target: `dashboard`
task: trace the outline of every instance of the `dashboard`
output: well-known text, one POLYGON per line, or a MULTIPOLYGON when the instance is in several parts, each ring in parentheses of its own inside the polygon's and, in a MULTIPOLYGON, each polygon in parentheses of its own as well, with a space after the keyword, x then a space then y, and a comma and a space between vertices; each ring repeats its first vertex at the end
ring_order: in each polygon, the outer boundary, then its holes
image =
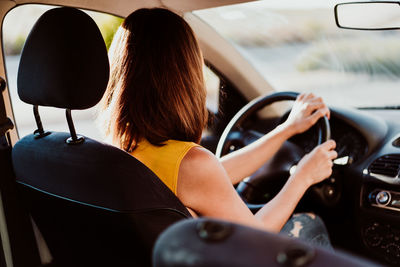
MULTIPOLYGON (((338 154, 338 158, 343 159, 340 164, 351 164, 355 163, 360 159, 364 157, 368 151, 368 145, 366 140, 362 134, 358 130, 342 120, 339 119, 333 114, 330 121, 331 131, 331 137, 336 143, 336 150, 338 154)), ((316 130, 311 130, 299 135, 297 135, 289 140, 292 142, 303 148, 306 153, 309 153, 315 146, 317 142, 318 138, 316 130)))
MULTIPOLYGON (((330 122, 332 139, 336 140, 338 156, 341 160, 335 164, 331 178, 311 188, 315 195, 308 203, 310 210, 317 210, 327 224, 329 231, 335 234, 330 237, 340 246, 352 250, 356 247, 357 253, 373 258, 390 265, 400 265, 400 259, 400 111, 386 110, 360 110, 338 107, 331 107, 331 117, 330 122)), ((304 133, 291 138, 286 146, 286 154, 280 155, 277 164, 268 163, 246 182, 246 186, 240 185, 238 191, 244 199, 253 200, 257 203, 265 203, 274 195, 269 192, 259 189, 273 188, 272 183, 276 183, 280 178, 270 178, 282 174, 276 172, 276 168, 289 169, 279 162, 285 157, 290 157, 294 160, 299 160, 304 154, 309 152, 315 147, 317 139, 317 131, 312 129, 304 133), (296 148, 302 148, 304 152, 296 154, 296 148), (267 177, 267 172, 272 174, 267 177)), ((249 130, 241 138, 244 145, 256 140, 257 134, 250 134, 250 141, 242 140, 248 138, 249 130)), ((258 121, 252 121, 253 127, 258 121)), ((258 128, 257 132, 264 132, 258 128)), ((266 127, 272 129, 271 125, 266 127)), ((280 190, 275 188, 275 192, 280 190)))
MULTIPOLYGON (((337 143, 338 158, 348 157, 348 161, 342 166, 335 166, 333 175, 340 183, 335 190, 340 191, 340 199, 337 203, 337 209, 332 211, 335 216, 342 216, 344 222, 346 218, 346 212, 354 215, 347 215, 347 224, 351 226, 354 231, 354 239, 358 241, 363 249, 363 254, 374 258, 391 265, 400 265, 400 180, 399 176, 400 170, 400 112, 390 111, 359 110, 338 108, 333 107, 330 121, 332 137, 337 143)), ((300 136, 296 140, 306 147, 311 140, 300 136)))

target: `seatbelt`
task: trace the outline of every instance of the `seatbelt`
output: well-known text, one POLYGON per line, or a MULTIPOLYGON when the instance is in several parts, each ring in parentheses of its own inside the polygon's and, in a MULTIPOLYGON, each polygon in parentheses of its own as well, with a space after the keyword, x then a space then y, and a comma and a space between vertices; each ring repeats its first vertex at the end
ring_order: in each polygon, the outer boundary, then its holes
POLYGON ((11 154, 12 149, 9 131, 14 127, 13 123, 7 116, 2 92, 6 89, 5 80, 0 77, 0 230, 2 250, 0 257, 0 266, 14 267, 31 266, 40 266, 40 261, 35 239, 29 217, 27 213, 23 211, 20 201, 17 197, 16 182, 12 165, 11 154))

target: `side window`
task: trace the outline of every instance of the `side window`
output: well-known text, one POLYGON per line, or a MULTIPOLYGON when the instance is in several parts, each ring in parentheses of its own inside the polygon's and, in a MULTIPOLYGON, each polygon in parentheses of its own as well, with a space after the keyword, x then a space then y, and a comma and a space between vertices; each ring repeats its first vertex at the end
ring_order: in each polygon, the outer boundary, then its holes
MULTIPOLYGON (((15 123, 20 137, 22 137, 33 132, 36 128, 35 122, 32 109, 32 105, 24 103, 19 99, 17 91, 17 75, 19 62, 22 48, 29 33, 34 24, 41 15, 48 10, 54 8, 54 6, 29 4, 18 7, 10 11, 5 18, 3 25, 3 42, 8 85, 15 119, 15 123)), ((95 139, 102 140, 101 134, 95 123, 96 111, 96 107, 88 109, 72 111, 72 115, 77 132, 95 139)), ((100 29, 106 44, 109 47, 115 32, 123 19, 111 15, 98 12, 88 11, 82 10, 94 19, 100 29)), ((39 110, 43 124, 45 130, 60 131, 68 131, 64 110, 48 107, 39 107, 39 110)), ((210 69, 204 65, 204 75, 207 91, 207 107, 214 115, 218 112, 220 81, 219 77, 210 69)))
MULTIPOLYGON (((32 109, 32 105, 24 103, 19 99, 17 91, 17 75, 19 62, 22 48, 29 33, 34 24, 41 15, 48 10, 56 7, 47 5, 36 5, 30 4, 17 7, 9 12, 5 18, 3 25, 3 47, 5 55, 5 63, 9 90, 15 119, 15 123, 20 137, 22 137, 33 132, 36 128, 35 122, 32 109)), ((77 132, 95 139, 101 139, 101 135, 95 123, 96 107, 85 110, 80 110, 72 111, 72 115, 77 132)), ((122 21, 122 19, 111 15, 98 12, 88 11, 82 10, 94 19, 100 30, 108 48, 115 32, 122 21)), ((48 107, 39 107, 39 111, 43 124, 45 130, 62 131, 69 131, 65 117, 65 110, 48 107)))
POLYGON ((219 106, 219 102, 220 84, 221 82, 219 77, 208 67, 204 65, 204 70, 203 68, 205 84, 207 92, 207 101, 206 99, 208 109, 211 113, 216 114, 218 113, 219 106))

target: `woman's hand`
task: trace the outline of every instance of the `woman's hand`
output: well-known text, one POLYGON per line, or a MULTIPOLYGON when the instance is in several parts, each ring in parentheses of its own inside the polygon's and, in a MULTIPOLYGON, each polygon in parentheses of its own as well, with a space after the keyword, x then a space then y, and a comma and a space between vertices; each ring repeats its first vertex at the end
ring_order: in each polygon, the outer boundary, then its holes
POLYGON ((308 187, 321 181, 329 177, 332 173, 333 160, 339 156, 335 150, 336 144, 334 140, 329 140, 324 143, 314 148, 310 153, 305 155, 300 161, 297 166, 293 177, 302 177, 301 179, 306 182, 306 186, 308 187))
POLYGON ((303 93, 298 96, 287 119, 282 126, 290 131, 292 135, 298 134, 303 132, 307 130, 317 122, 321 117, 325 116, 330 117, 330 112, 327 106, 323 101, 321 97, 316 97, 313 93, 305 94, 303 93))

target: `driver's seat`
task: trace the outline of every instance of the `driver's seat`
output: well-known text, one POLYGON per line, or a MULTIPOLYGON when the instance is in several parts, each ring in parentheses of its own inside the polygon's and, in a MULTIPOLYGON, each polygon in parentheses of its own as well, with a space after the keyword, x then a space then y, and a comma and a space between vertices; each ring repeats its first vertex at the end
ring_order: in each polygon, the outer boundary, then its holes
POLYGON ((151 264, 151 249, 159 233, 175 221, 190 217, 189 212, 170 190, 144 165, 129 154, 115 147, 84 137, 76 135, 71 116, 71 109, 84 109, 94 106, 101 98, 108 82, 109 66, 106 48, 99 30, 93 20, 83 12, 72 8, 57 8, 48 11, 40 17, 28 37, 22 53, 18 74, 18 92, 21 99, 25 102, 33 105, 38 130, 15 143, 12 154, 13 163, 21 198, 45 240, 53 257, 55 266, 147 266, 151 264), (52 132, 43 130, 37 106, 48 106, 66 109, 66 116, 70 132, 52 132))

